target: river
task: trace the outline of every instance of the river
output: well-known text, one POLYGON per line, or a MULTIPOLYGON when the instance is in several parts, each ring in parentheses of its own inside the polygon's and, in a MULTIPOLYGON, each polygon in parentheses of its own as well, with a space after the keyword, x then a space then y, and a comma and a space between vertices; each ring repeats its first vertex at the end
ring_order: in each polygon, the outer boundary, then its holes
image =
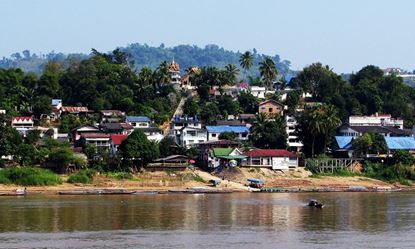
POLYGON ((336 248, 415 248, 415 193, 243 193, 223 194, 170 194, 148 195, 100 196, 52 196, 0 197, 0 248, 20 248, 68 248, 118 248, 239 248, 336 248), (326 203, 325 209, 315 209, 304 206, 308 199, 314 197, 326 203))

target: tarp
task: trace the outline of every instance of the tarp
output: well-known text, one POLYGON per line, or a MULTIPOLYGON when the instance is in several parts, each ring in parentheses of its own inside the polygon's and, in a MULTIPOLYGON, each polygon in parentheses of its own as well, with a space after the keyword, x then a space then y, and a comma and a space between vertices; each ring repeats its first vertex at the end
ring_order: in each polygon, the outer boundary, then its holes
POLYGON ((401 150, 399 149, 406 150, 415 150, 415 138, 411 137, 385 137, 385 141, 390 151, 391 150, 401 150))
POLYGON ((253 178, 250 178, 246 180, 252 183, 260 184, 264 184, 265 182, 262 180, 253 178))
POLYGON ((335 138, 339 149, 351 149, 352 147, 352 141, 354 137, 352 136, 336 136, 335 138))

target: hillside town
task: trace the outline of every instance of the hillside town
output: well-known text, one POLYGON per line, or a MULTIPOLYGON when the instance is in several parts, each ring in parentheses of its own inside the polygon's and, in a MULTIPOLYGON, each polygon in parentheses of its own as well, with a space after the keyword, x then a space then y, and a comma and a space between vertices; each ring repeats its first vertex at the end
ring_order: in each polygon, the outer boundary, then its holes
MULTIPOLYGON (((27 109, 18 107, 0 110, 2 137, 1 167, 25 166, 45 168, 60 174, 72 174, 87 169, 102 171, 119 171, 133 173, 141 170, 154 171, 182 171, 195 167, 214 175, 233 168, 268 169, 277 172, 293 172, 303 168, 314 173, 341 171, 355 172, 357 165, 367 164, 371 165, 403 163, 394 159, 397 152, 402 157, 411 158, 415 150, 415 129, 411 127, 413 121, 404 120, 405 112, 382 113, 386 108, 372 108, 373 104, 365 97, 348 111, 339 109, 340 92, 323 84, 344 84, 337 78, 327 83, 327 78, 334 77, 334 73, 320 64, 314 64, 293 76, 279 75, 271 59, 267 58, 262 62, 260 76, 255 79, 239 75, 239 69, 233 65, 228 65, 225 70, 193 67, 183 70, 177 62, 163 62, 157 72, 144 78, 147 68, 141 69, 137 92, 146 94, 145 87, 156 90, 155 96, 168 102, 165 115, 161 118, 155 109, 145 103, 137 106, 151 111, 138 110, 130 107, 126 109, 101 108, 93 102, 85 105, 68 103, 56 93, 45 108, 43 103, 40 113, 35 106, 27 109), (163 96, 157 96, 167 89, 171 92, 163 96), (315 75, 307 70, 316 70, 315 75), (145 86, 143 80, 150 82, 145 86)), ((358 82, 363 75, 373 74, 365 77, 376 77, 373 81, 386 80, 399 82, 399 78, 388 70, 379 75, 382 70, 369 65, 353 77, 358 82)), ((240 57, 241 68, 249 69, 251 65, 250 55, 248 51, 240 57)), ((95 63, 108 55, 97 53, 91 60, 95 63)), ((113 56, 107 63, 120 66, 112 61, 120 52, 115 50, 113 56)), ((396 88, 406 87, 401 83, 394 83, 396 88)), ((0 81, 4 85, 8 85, 7 78, 0 81)))

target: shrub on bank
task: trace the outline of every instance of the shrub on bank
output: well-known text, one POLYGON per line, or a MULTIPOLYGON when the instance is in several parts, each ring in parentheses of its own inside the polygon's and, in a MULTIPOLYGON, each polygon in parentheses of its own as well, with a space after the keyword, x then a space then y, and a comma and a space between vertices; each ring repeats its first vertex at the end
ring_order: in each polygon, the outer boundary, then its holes
POLYGON ((85 184, 92 183, 93 177, 94 176, 96 172, 92 170, 82 170, 78 172, 69 176, 68 180, 68 183, 81 183, 85 184))
POLYGON ((25 186, 44 186, 61 184, 62 182, 61 178, 57 175, 50 171, 45 169, 29 167, 21 167, 23 168, 11 167, 13 168, 8 168, 0 170, 0 183, 5 184, 13 184, 25 186))

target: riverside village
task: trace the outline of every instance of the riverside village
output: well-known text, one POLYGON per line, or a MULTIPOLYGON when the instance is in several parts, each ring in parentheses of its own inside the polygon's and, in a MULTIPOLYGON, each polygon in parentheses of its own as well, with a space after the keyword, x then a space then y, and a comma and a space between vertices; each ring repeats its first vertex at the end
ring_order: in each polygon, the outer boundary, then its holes
POLYGON ((163 61, 157 68, 144 67, 139 70, 131 69, 127 54, 117 49, 107 54, 94 51, 91 56, 75 65, 65 66, 50 60, 40 76, 29 74, 17 69, 0 69, 0 173, 1 195, 16 195, 36 193, 83 194, 130 194, 144 192, 222 193, 242 191, 283 192, 346 191, 389 191, 410 190, 415 179, 414 162, 415 142, 414 89, 405 82, 414 78, 396 68, 383 69, 370 65, 351 75, 337 75, 327 66, 315 63, 297 72, 281 72, 271 57, 256 58, 250 51, 240 54, 239 65, 229 64, 223 68, 194 66, 181 68, 178 60, 163 61), (252 74, 252 67, 258 67, 258 74, 252 74))

